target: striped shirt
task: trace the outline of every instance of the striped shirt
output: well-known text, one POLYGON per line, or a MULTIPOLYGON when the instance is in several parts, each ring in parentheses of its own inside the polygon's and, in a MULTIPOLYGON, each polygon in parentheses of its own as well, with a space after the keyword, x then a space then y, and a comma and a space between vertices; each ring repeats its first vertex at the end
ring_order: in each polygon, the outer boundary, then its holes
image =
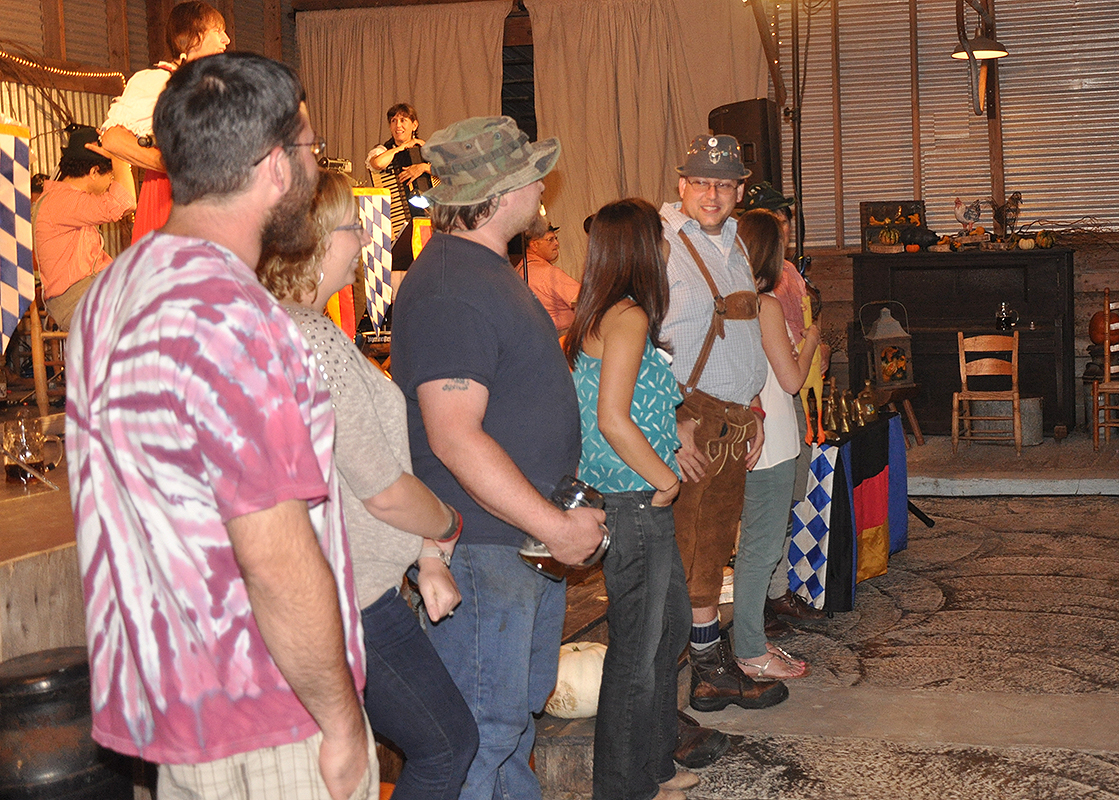
POLYGON ((155 233, 144 237, 100 275, 79 305, 70 335, 66 443, 87 621, 94 740, 117 751, 160 763, 197 763, 305 739, 319 730, 271 658, 257 627, 225 525, 230 519, 293 499, 305 500, 324 554, 337 579, 349 661, 358 690, 364 684, 364 651, 332 454, 334 423, 328 388, 319 381, 312 353, 289 316, 259 285, 252 270, 218 244, 155 233))

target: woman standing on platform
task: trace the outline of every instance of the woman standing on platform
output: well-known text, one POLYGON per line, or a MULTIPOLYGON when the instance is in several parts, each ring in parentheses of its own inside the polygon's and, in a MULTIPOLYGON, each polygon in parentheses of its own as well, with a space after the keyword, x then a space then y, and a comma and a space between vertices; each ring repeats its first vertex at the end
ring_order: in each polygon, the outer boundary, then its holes
POLYGON ((396 800, 456 800, 479 742, 473 715, 399 590, 405 570, 418 562, 418 582, 428 615, 434 622, 451 613, 461 598, 448 567, 462 523, 461 516, 412 475, 403 395, 393 382, 372 365, 323 311, 329 297, 355 280, 361 247, 371 240, 359 220, 350 180, 339 172, 322 172, 311 216, 321 235, 320 247, 308 263, 265 256, 256 271, 262 283, 281 301, 315 351, 320 372, 330 389, 335 412, 335 458, 342 485, 343 509, 354 565, 354 577, 364 627, 367 656, 365 707, 373 730, 389 738, 407 758, 392 797, 396 800))
POLYGON ((419 127, 416 109, 411 104, 402 102, 394 105, 388 109, 387 114, 391 136, 389 140, 371 150, 367 156, 367 166, 370 172, 383 171, 391 167, 396 171, 402 189, 410 184, 415 192, 425 192, 431 188, 431 182, 429 177, 417 184, 413 183, 421 176, 431 176, 431 165, 420 158, 420 151, 412 148, 420 148, 425 141, 415 137, 419 127))
POLYGON ((578 476, 604 493, 611 544, 602 562, 608 600, 609 645, 605 659, 595 730, 593 785, 595 800, 684 800, 683 791, 699 781, 693 773, 676 770, 672 757, 677 735, 677 663, 689 637, 691 615, 682 563, 675 537, 671 504, 681 488, 674 451, 678 446, 675 411, 681 397, 660 330, 669 300, 666 266, 667 251, 657 210, 643 199, 627 199, 606 205, 597 212, 590 227, 586 270, 564 350, 573 369, 582 420, 583 447, 578 476))
POLYGON ((768 362, 768 377, 760 395, 765 415, 766 438, 759 462, 746 478, 745 495, 734 575, 734 649, 739 668, 752 680, 787 680, 808 676, 809 666, 767 641, 764 631, 764 606, 771 575, 781 557, 795 484, 796 460, 801 448, 797 422, 798 413, 792 395, 802 388, 821 338, 816 324, 807 327, 798 354, 779 299, 772 292, 781 280, 788 230, 774 212, 760 209, 747 212, 739 221, 738 230, 745 245, 759 296, 759 315, 763 346, 768 362))
POLYGON ((156 102, 170 76, 182 63, 209 55, 224 52, 230 41, 225 32, 225 20, 219 11, 201 0, 188 0, 172 8, 166 27, 166 41, 171 53, 178 54, 173 62, 159 62, 152 68, 136 72, 126 85, 123 93, 113 101, 101 130, 101 147, 98 151, 107 157, 114 156, 145 170, 137 205, 132 237, 133 243, 149 231, 163 226, 168 217, 172 201, 170 185, 159 149, 153 138, 151 120, 156 102))

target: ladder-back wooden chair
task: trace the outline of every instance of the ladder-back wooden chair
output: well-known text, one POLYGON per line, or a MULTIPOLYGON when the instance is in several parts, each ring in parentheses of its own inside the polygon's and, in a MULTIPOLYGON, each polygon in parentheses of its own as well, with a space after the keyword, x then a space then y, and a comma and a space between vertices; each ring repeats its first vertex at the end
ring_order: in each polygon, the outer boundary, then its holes
POLYGON ((958 332, 958 343, 961 389, 953 394, 952 425, 952 453, 957 452, 960 439, 991 442, 1012 441, 1017 454, 1021 455, 1022 433, 1018 376, 1018 331, 1011 336, 995 335, 983 335, 965 338, 962 332, 958 332), (1012 413, 1005 415, 990 413, 979 415, 972 413, 972 401, 1009 401, 1012 413), (1009 379, 1010 389, 994 391, 974 389, 974 379, 982 376, 1003 376, 1009 379), (1009 426, 984 426, 982 430, 975 430, 974 421, 997 422, 1009 422, 1009 426))
POLYGON ((1100 430, 1104 431, 1105 444, 1110 442, 1110 432, 1112 428, 1119 428, 1119 300, 1112 301, 1109 288, 1104 289, 1103 326, 1103 373, 1100 380, 1093 381, 1093 405, 1092 424, 1094 449, 1099 450, 1100 430))
POLYGON ((51 396, 65 396, 64 384, 59 380, 60 388, 48 388, 47 367, 53 368, 55 380, 59 379, 65 366, 64 349, 68 333, 60 330, 44 330, 43 321, 38 302, 32 302, 29 308, 31 335, 31 351, 36 402, 41 418, 48 415, 51 396))

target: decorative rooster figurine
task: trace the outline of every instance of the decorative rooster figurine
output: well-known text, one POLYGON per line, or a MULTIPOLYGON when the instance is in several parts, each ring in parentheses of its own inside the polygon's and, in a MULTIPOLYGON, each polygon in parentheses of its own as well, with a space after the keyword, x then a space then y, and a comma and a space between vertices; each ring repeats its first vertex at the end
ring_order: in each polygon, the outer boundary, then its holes
POLYGON ((969 234, 975 224, 980 219, 982 206, 981 201, 977 200, 966 206, 958 196, 955 200, 955 206, 954 213, 956 218, 964 227, 964 232, 969 234))
POLYGON ((996 204, 993 198, 989 201, 992 208, 992 217, 996 227, 996 232, 1003 236, 1008 236, 1014 233, 1017 226, 1017 221, 1020 211, 1022 196, 1021 192, 1015 190, 1006 200, 1005 204, 996 204))
MULTIPOLYGON (((814 443, 821 445, 825 443, 825 434, 822 422, 823 408, 823 380, 820 368, 821 360, 820 351, 818 347, 813 356, 808 374, 799 392, 806 419, 807 433, 805 439, 806 444, 814 443), (816 436, 813 435, 813 425, 809 407, 808 397, 810 391, 815 391, 816 401, 816 436)), ((805 328, 810 327, 813 323, 810 298, 805 294, 801 300, 805 328)))

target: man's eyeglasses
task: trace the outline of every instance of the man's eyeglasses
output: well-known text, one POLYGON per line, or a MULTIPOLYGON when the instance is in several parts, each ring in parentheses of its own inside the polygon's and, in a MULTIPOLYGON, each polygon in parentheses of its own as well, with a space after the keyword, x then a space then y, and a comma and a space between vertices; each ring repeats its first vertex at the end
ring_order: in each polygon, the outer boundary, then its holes
POLYGON ((722 194, 728 194, 734 191, 738 185, 736 182, 698 178, 686 178, 685 180, 688 185, 701 193, 705 193, 714 188, 717 193, 722 194))
POLYGON ((305 143, 297 142, 285 145, 284 148, 305 147, 309 147, 313 156, 317 157, 325 153, 327 141, 321 136, 316 136, 314 140, 305 143))
MULTIPOLYGON (((325 152, 326 148, 326 141, 322 136, 317 136, 310 142, 297 142, 281 145, 284 149, 300 147, 309 147, 313 156, 317 158, 325 152)), ((260 164, 274 148, 274 146, 259 158, 252 163, 254 167, 260 164)))

